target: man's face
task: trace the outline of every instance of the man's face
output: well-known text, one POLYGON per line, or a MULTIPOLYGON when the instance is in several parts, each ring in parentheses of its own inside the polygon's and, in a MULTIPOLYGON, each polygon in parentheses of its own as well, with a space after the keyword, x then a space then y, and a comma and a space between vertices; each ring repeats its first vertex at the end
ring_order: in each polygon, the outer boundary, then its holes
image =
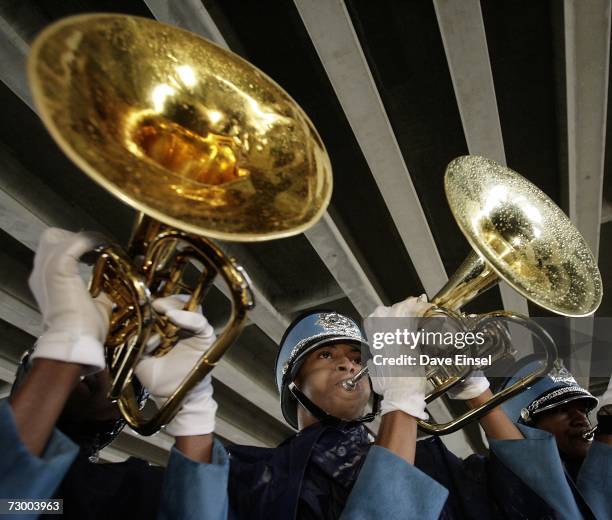
POLYGON ((363 415, 370 396, 370 387, 368 378, 361 379, 353 391, 349 391, 343 388, 341 382, 356 374, 361 368, 361 353, 358 346, 345 343, 333 343, 320 348, 308 354, 300 369, 296 378, 296 384, 307 397, 326 412, 341 419, 348 420, 357 419, 363 415))
POLYGON ((581 437, 590 427, 590 423, 588 419, 588 409, 585 401, 580 400, 576 400, 556 408, 539 416, 535 420, 535 426, 552 433, 555 437, 559 451, 564 455, 573 459, 584 459, 591 444, 581 437))

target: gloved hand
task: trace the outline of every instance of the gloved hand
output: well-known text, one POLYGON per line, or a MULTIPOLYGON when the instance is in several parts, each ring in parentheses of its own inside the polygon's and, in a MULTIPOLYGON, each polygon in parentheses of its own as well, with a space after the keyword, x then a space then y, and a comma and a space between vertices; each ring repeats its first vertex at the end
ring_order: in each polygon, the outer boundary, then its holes
POLYGON ((484 375, 482 371, 474 371, 461 383, 456 385, 446 392, 450 398, 456 400, 468 400, 476 397, 480 395, 489 388, 490 385, 488 380, 484 375))
MULTIPOLYGON (((202 314, 200 309, 196 312, 182 310, 187 299, 188 295, 173 295, 168 297, 156 299, 153 303, 154 309, 161 314, 165 314, 173 324, 193 334, 189 338, 180 340, 166 355, 159 357, 145 355, 135 368, 135 374, 148 391, 158 406, 162 406, 178 387, 199 359, 213 344, 216 338, 213 328, 202 314)), ((187 394, 178 413, 165 428, 168 433, 175 436, 203 435, 214 431, 217 405, 212 396, 213 392, 211 376, 209 374, 187 394)), ((152 351, 159 342, 159 337, 153 337, 148 346, 148 352, 152 351)))
POLYGON ((434 305, 427 301, 427 297, 425 293, 420 296, 418 297, 410 297, 389 307, 383 306, 378 306, 369 317, 376 318, 402 318, 421 317, 434 305))
POLYGON ((83 233, 74 233, 56 228, 49 228, 42 234, 34 260, 34 268, 29 279, 29 285, 42 313, 44 332, 38 340, 30 359, 45 358, 84 365, 84 375, 97 372, 105 367, 105 361, 103 345, 108 332, 112 301, 103 293, 93 300, 78 272, 78 259, 84 253, 94 248, 99 241, 93 234, 83 233))
POLYGON ((372 358, 368 363, 369 372, 374 392, 382 396, 381 415, 394 411, 400 410, 414 417, 426 420, 429 416, 425 411, 426 380, 424 376, 424 368, 418 364, 418 347, 411 350, 410 346, 398 344, 385 345, 383 349, 375 349, 373 345, 372 336, 376 329, 385 329, 385 321, 394 331, 401 322, 403 327, 407 326, 416 331, 417 320, 399 322, 395 320, 377 320, 377 318, 420 318, 432 305, 427 302, 426 295, 417 298, 411 297, 390 307, 380 306, 365 320, 365 329, 370 345, 370 351, 373 356, 382 354, 385 358, 398 357, 404 354, 415 356, 417 360, 417 364, 410 366, 391 366, 374 364, 372 358))

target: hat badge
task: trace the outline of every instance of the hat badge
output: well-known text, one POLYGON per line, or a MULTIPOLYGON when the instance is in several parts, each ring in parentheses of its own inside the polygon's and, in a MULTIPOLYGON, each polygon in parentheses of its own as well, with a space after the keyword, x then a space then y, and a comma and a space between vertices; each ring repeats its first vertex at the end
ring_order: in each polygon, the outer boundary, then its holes
POLYGON ((321 314, 315 324, 318 325, 331 332, 334 332, 340 335, 346 335, 360 338, 360 333, 357 327, 350 319, 335 312, 321 314))
POLYGON ((552 370, 548 375, 554 383, 562 383, 574 385, 578 385, 575 379, 569 371, 565 367, 560 360, 557 360, 552 370))

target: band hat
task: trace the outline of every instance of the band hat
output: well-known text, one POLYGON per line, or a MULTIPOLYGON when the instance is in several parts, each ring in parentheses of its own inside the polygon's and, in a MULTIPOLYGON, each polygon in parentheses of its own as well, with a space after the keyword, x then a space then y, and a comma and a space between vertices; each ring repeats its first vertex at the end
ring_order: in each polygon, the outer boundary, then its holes
MULTIPOLYGON (((528 424, 538 415, 573 401, 580 400, 585 400, 589 411, 597 407, 598 401, 588 390, 581 387, 569 371, 565 368, 561 362, 557 361, 553 369, 546 376, 537 379, 535 383, 513 398, 505 402, 502 407, 506 413, 513 421, 528 424)), ((515 374, 505 383, 504 388, 508 387, 520 379, 536 370, 539 362, 534 360, 522 364, 515 374)))
POLYGON ((297 428, 297 402, 288 387, 297 375, 302 364, 309 353, 326 345, 340 342, 344 342, 361 346, 368 346, 367 340, 360 328, 351 318, 332 311, 317 311, 299 317, 289 326, 282 339, 276 360, 275 367, 276 383, 281 399, 281 408, 284 418, 292 427, 297 428))

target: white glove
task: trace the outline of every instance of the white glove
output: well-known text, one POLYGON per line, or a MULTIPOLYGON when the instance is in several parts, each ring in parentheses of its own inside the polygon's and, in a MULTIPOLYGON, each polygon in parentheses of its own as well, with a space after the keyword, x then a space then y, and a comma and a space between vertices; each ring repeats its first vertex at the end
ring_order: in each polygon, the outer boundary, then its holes
POLYGON ((44 332, 38 340, 31 358, 45 358, 84 365, 84 374, 94 373, 105 368, 104 344, 108 331, 112 302, 103 292, 96 299, 92 298, 78 272, 78 259, 84 253, 94 248, 98 242, 93 234, 71 232, 56 228, 50 228, 42 233, 34 261, 34 268, 29 279, 29 285, 42 313, 44 332))
POLYGON ((484 375, 482 371, 475 371, 470 374, 463 382, 456 385, 446 392, 450 399, 457 400, 468 400, 478 396, 488 389, 490 385, 488 380, 484 375))
MULTIPOLYGON (((192 333, 191 337, 181 340, 165 355, 160 357, 144 356, 135 368, 135 374, 149 392, 158 406, 162 406, 178 387, 203 354, 212 346, 216 338, 213 328, 201 313, 181 310, 189 297, 185 295, 174 295, 155 300, 152 305, 158 313, 165 314, 173 324, 192 333)), ((174 436, 202 435, 214 432, 217 403, 212 397, 213 391, 211 376, 209 374, 187 394, 177 415, 165 428, 168 433, 174 436)), ((159 342, 159 337, 155 337, 149 342, 148 351, 152 351, 159 342)))
POLYGON ((432 305, 427 303, 426 296, 417 297, 411 297, 390 307, 379 306, 365 321, 365 329, 370 345, 370 351, 373 356, 382 354, 385 358, 398 357, 404 354, 416 357, 417 363, 412 366, 391 366, 374 364, 372 359, 368 363, 369 372, 374 392, 382 396, 381 413, 383 415, 392 411, 402 411, 414 417, 425 420, 429 417, 425 410, 426 380, 423 367, 418 364, 418 348, 412 349, 406 345, 385 345, 383 349, 374 349, 372 338, 374 332, 391 331, 397 328, 407 328, 416 331, 419 320, 383 320, 375 318, 420 318, 432 305))
POLYGON ((383 306, 378 306, 369 317, 372 318, 402 318, 421 317, 434 305, 427 301, 427 296, 424 294, 418 297, 409 297, 405 300, 397 303, 389 307, 383 306))

